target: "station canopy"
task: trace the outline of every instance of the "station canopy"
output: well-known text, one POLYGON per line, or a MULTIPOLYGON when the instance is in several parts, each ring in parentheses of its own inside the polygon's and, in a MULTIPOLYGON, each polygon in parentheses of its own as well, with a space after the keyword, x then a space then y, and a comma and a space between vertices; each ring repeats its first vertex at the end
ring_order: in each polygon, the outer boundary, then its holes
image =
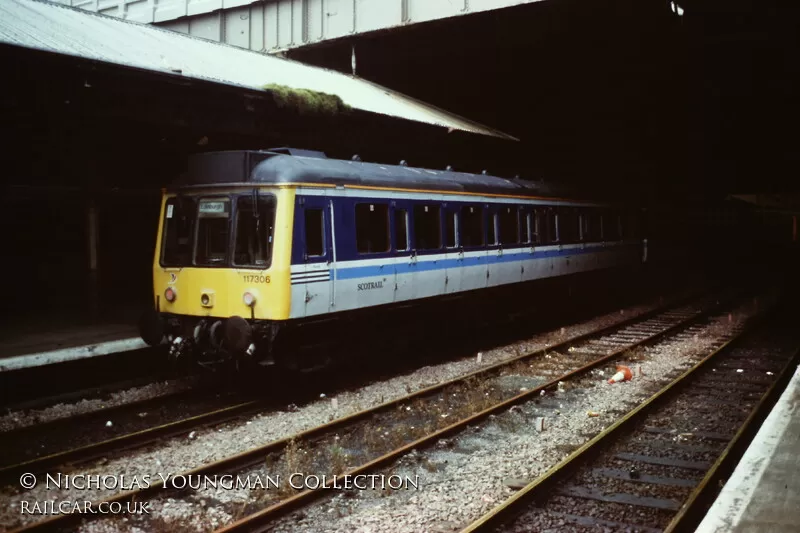
POLYGON ((187 77, 264 92, 267 86, 282 86, 294 89, 304 89, 336 95, 350 108, 465 132, 513 140, 511 136, 360 78, 263 53, 255 52, 146 25, 39 0, 1 0, 0 5, 0 43, 153 71, 179 77, 187 77))

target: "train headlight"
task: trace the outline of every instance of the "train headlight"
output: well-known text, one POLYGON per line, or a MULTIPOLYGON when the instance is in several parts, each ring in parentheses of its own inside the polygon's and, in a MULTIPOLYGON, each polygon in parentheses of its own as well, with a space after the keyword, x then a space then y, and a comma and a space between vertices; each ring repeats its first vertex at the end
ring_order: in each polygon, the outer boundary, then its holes
POLYGON ((203 289, 201 293, 200 300, 201 306, 206 308, 210 308, 214 306, 215 302, 215 291, 208 289, 203 289))
POLYGON ((246 306, 250 307, 254 306, 257 300, 256 292, 252 291, 246 291, 243 295, 243 301, 246 306))
POLYGON ((171 287, 170 287, 165 290, 165 291, 164 295, 166 300, 171 303, 175 301, 177 297, 177 294, 175 289, 171 287))

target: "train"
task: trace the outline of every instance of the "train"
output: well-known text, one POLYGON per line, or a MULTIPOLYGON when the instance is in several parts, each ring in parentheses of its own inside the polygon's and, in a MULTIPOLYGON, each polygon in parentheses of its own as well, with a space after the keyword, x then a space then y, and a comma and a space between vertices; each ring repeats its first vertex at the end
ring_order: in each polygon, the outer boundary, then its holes
POLYGON ((168 346, 171 359, 213 367, 232 363, 240 368, 252 365, 307 369, 330 364, 324 343, 359 338, 373 338, 382 344, 402 342, 412 325, 436 330, 469 328, 473 320, 541 304, 556 291, 572 291, 583 282, 599 287, 613 278, 624 279, 647 262, 647 240, 642 230, 640 209, 542 193, 536 182, 479 174, 376 163, 328 158, 323 152, 285 148, 215 152, 191 156, 186 174, 163 191, 153 267, 153 305, 140 320, 140 335, 147 344, 168 346))

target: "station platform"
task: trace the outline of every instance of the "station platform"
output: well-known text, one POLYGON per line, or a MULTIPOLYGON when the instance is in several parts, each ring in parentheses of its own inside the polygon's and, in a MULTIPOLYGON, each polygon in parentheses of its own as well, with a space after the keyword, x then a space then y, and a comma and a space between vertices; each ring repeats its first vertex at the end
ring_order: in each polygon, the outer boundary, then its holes
POLYGON ((766 419, 736 468, 697 529, 695 533, 787 533, 800 531, 800 415, 800 368, 799 366, 789 384, 766 419))
POLYGON ((110 320, 58 324, 50 323, 48 328, 34 328, 21 324, 4 324, 0 332, 0 372, 5 372, 88 358, 144 348, 146 344, 139 337, 136 320, 126 316, 113 316, 110 320))

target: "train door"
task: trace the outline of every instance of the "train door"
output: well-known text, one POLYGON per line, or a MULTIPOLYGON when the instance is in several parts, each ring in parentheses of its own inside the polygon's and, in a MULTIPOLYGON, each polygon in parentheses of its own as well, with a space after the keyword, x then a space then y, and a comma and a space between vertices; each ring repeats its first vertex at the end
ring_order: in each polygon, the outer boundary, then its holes
POLYGON ((506 210, 503 206, 499 207, 492 205, 487 205, 487 245, 488 249, 486 286, 491 287, 503 284, 506 276, 504 261, 504 250, 500 239, 499 228, 499 219, 501 214, 501 210, 506 210))
POLYGON ((465 291, 484 288, 487 282, 487 265, 488 253, 486 247, 486 221, 485 206, 472 204, 460 206, 459 249, 459 255, 462 259, 461 280, 461 290, 465 291))
POLYGON ((491 252, 493 259, 490 269, 489 285, 493 286, 520 282, 522 278, 522 262, 523 252, 520 248, 520 231, 519 210, 517 206, 510 204, 501 204, 494 209, 495 237, 496 248, 491 252))
POLYGON ((446 274, 444 262, 444 248, 442 236, 442 206, 438 198, 430 201, 413 203, 411 214, 411 244, 412 248, 411 259, 412 280, 415 299, 442 295, 444 291, 446 274))
POLYGON ((411 301, 414 297, 414 287, 412 280, 417 263, 415 254, 412 255, 411 240, 411 203, 402 201, 392 201, 392 213, 393 249, 395 253, 394 266, 394 302, 411 301))
POLYGON ((443 203, 444 229, 444 238, 445 256, 444 261, 445 267, 445 281, 444 292, 448 294, 460 291, 464 264, 464 252, 462 244, 460 241, 460 221, 459 217, 458 206, 453 204, 443 203))
POLYGON ((302 253, 300 268, 292 268, 292 284, 293 304, 300 303, 304 310, 304 316, 320 315, 335 310, 335 284, 336 274, 335 235, 332 225, 333 200, 325 197, 309 196, 298 196, 296 208, 299 225, 302 239, 295 242, 301 245, 302 253))
POLYGON ((537 278, 537 269, 538 265, 535 259, 536 247, 539 241, 539 221, 537 217, 537 212, 533 209, 527 207, 521 209, 520 215, 521 235, 524 247, 521 256, 521 281, 530 281, 537 278))

